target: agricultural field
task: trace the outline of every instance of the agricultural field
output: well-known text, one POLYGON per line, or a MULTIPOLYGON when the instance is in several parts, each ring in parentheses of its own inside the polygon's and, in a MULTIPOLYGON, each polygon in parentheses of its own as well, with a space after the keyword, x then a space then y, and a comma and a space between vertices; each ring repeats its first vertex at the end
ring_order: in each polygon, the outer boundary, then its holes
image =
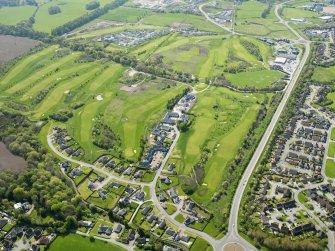
POLYGON ((31 17, 36 9, 36 7, 32 6, 17 6, 13 7, 4 7, 0 8, 0 24, 13 25, 14 25, 22 21, 27 20, 31 17))
POLYGON ((191 111, 195 117, 195 121, 190 130, 182 134, 172 155, 169 162, 176 162, 180 175, 188 175, 192 173, 192 169, 199 159, 204 148, 208 148, 212 153, 206 165, 205 174, 202 186, 192 196, 197 202, 201 203, 209 200, 222 180, 221 179, 222 175, 225 171, 225 166, 235 155, 250 127, 256 117, 259 106, 257 103, 262 101, 264 97, 262 94, 242 94, 233 92, 223 88, 212 87, 208 90, 199 94, 197 102, 191 111))
POLYGON ((150 10, 146 9, 137 8, 125 7, 122 6, 118 8, 113 10, 112 10, 106 14, 101 17, 100 18, 100 19, 105 20, 121 22, 135 23, 139 21, 146 16, 154 14, 154 12, 150 10))
MULTIPOLYGON (((40 7, 35 17, 35 22, 33 28, 38 31, 50 33, 51 30, 68 22, 83 15, 88 12, 85 8, 86 4, 90 2, 89 0, 55 0, 40 5, 40 7), (48 9, 53 6, 57 6, 61 9, 61 13, 56 14, 52 15, 49 14, 48 9)), ((112 1, 106 0, 100 0, 100 6, 104 7, 103 6, 112 1)))
POLYGON ((117 251, 121 251, 126 250, 117 245, 105 242, 101 240, 96 240, 92 241, 87 237, 82 236, 74 234, 68 234, 70 235, 62 236, 58 236, 55 241, 51 244, 49 249, 47 249, 51 251, 68 250, 73 250, 90 251, 93 249, 97 251, 105 251, 110 250, 117 251))
POLYGON ((193 28, 198 29, 203 31, 207 31, 219 33, 224 33, 224 31, 220 28, 206 20, 205 17, 201 16, 193 15, 189 14, 169 13, 159 13, 161 14, 156 14, 147 16, 141 20, 141 23, 146 24, 148 24, 160 26, 167 26, 169 27, 175 23, 190 24, 193 28))
POLYGON ((266 4, 255 1, 247 1, 237 6, 236 19, 236 31, 246 34, 271 37, 273 38, 280 37, 291 38, 295 39, 295 35, 288 30, 283 24, 278 23, 278 20, 274 13, 274 7, 272 7, 269 14, 266 18, 262 18, 263 11, 267 8, 266 4))
POLYGON ((39 43, 38 41, 27 38, 10 36, 4 35, 0 35, 0 42, 1 46, 0 55, 0 63, 5 63, 27 52, 31 49, 37 46, 39 43))

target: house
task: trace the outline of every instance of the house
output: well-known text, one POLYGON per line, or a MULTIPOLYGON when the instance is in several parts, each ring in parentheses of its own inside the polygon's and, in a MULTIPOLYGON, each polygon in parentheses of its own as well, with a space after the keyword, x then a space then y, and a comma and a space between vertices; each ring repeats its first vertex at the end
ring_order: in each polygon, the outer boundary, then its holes
POLYGON ((165 232, 166 234, 172 236, 173 238, 176 234, 176 232, 172 229, 171 228, 167 228, 167 230, 165 232))
POLYGON ((8 225, 8 220, 6 219, 0 219, 0 229, 2 229, 7 223, 8 225))
POLYGON ((179 250, 166 245, 163 246, 163 251, 179 251, 179 250))
POLYGON ((82 221, 78 221, 78 225, 82 227, 90 228, 93 227, 93 222, 89 221, 85 221, 81 220, 82 221))
POLYGON ((50 243, 50 238, 47 236, 42 236, 38 241, 39 245, 46 245, 50 243))
POLYGON ((194 224, 195 223, 195 219, 188 216, 187 216, 184 222, 185 226, 186 225, 194 224))
POLYGON ((146 244, 146 238, 144 237, 138 237, 135 241, 135 243, 143 245, 146 244))
POLYGON ((103 176, 97 175, 97 179, 100 183, 101 182, 105 179, 103 176))
POLYGON ((172 184, 171 183, 171 179, 170 181, 169 177, 165 176, 161 176, 160 179, 161 183, 168 185, 172 184))
POLYGON ((101 190, 101 192, 100 190, 98 194, 101 199, 104 200, 107 198, 107 191, 105 190, 101 190))
POLYGON ((127 210, 126 209, 122 209, 116 214, 118 215, 122 217, 123 217, 127 214, 127 210))
POLYGON ((136 197, 137 200, 143 201, 145 197, 145 195, 146 195, 144 191, 140 191, 142 192, 137 193, 135 197, 136 197))
POLYGON ((114 232, 118 234, 122 231, 122 225, 118 223, 116 224, 115 225, 113 229, 114 232))
POLYGON ((34 233, 34 235, 35 239, 39 239, 41 236, 43 231, 42 228, 39 227, 35 228, 34 233))
POLYGON ((265 215, 261 215, 260 219, 261 219, 262 224, 266 227, 269 227, 270 226, 269 221, 269 220, 265 215))
POLYGON ((166 223, 164 219, 162 219, 158 224, 158 228, 162 230, 166 227, 166 223))
POLYGON ((192 201, 187 201, 186 204, 186 211, 191 212, 195 205, 196 204, 192 201))
POLYGON ((111 182, 109 186, 109 187, 114 188, 115 187, 116 188, 120 188, 121 186, 122 185, 116 182, 111 182))
POLYGON ((128 234, 127 240, 128 239, 130 241, 134 240, 135 238, 136 233, 135 230, 131 229, 128 234))
POLYGON ((148 223, 152 223, 153 221, 157 221, 158 217, 154 214, 152 213, 148 216, 147 221, 148 223))
POLYGON ((143 215, 147 215, 151 209, 151 207, 149 206, 147 206, 143 208, 141 212, 143 215))
POLYGON ((183 234, 185 235, 180 235, 180 240, 186 243, 188 243, 190 240, 190 236, 187 234, 183 234))

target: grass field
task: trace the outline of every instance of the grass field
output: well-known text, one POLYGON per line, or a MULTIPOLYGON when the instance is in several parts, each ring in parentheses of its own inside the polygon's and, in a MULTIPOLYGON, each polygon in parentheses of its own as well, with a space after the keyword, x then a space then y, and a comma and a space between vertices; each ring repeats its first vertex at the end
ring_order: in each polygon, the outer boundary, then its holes
POLYGON ((82 236, 74 234, 68 234, 70 235, 62 236, 58 236, 55 240, 50 246, 49 251, 71 250, 92 251, 90 250, 102 251, 106 251, 110 250, 117 251, 121 251, 126 250, 114 244, 109 243, 99 240, 89 241, 91 240, 87 237, 82 236))
POLYGON ((335 141, 335 128, 332 128, 331 133, 330 139, 334 141, 335 141))
POLYGON ((126 7, 121 6, 119 8, 112 10, 106 14, 99 18, 100 19, 113 21, 124 22, 135 23, 146 16, 151 15, 155 12, 152 11, 147 9, 136 8, 126 7))
POLYGON ((335 144, 334 142, 330 142, 328 148, 328 156, 332 158, 334 158, 335 156, 335 144))
POLYGON ((191 173, 193 165, 198 161, 203 148, 206 147, 210 149, 212 154, 207 163, 204 183, 194 195, 193 193, 193 198, 200 203, 210 199, 221 181, 222 174, 225 170, 225 166, 235 155, 240 145, 256 116, 259 106, 256 102, 262 101, 264 95, 248 95, 236 93, 222 88, 211 87, 210 89, 198 95, 198 99, 192 111, 196 117, 195 121, 190 130, 185 133, 181 134, 180 138, 170 160, 172 162, 176 162, 180 175, 187 175, 191 173))
POLYGON ((187 85, 181 85, 173 86, 167 90, 166 88, 168 84, 172 83, 168 81, 163 83, 161 79, 156 81, 151 81, 143 83, 142 90, 134 93, 130 92, 120 91, 110 104, 109 104, 104 113, 107 123, 112 126, 121 137, 124 149, 124 154, 127 158, 136 159, 139 153, 140 147, 140 140, 144 135, 148 135, 153 126, 162 118, 168 100, 183 90, 187 85))
MULTIPOLYGON (((74 19, 79 17, 88 12, 85 8, 85 5, 91 1, 85 0, 54 0, 41 5, 36 15, 35 19, 35 23, 33 27, 35 30, 50 33, 52 29, 62 25, 74 19), (51 16, 48 12, 48 8, 53 6, 59 6, 62 12, 51 16)), ((100 6, 104 6, 107 3, 112 2, 108 0, 100 0, 100 6)))
POLYGON ((10 25, 14 25, 20 22, 21 21, 28 20, 32 15, 36 8, 37 7, 31 6, 18 6, 16 7, 4 7, 0 8, 0 24, 10 25))
POLYGON ((289 31, 284 25, 279 23, 274 13, 274 7, 272 7, 269 15, 265 18, 261 17, 263 11, 267 6, 266 4, 256 1, 248 1, 243 3, 237 7, 236 30, 242 33, 254 35, 273 37, 280 37, 295 38, 294 34, 289 31))
POLYGON ((330 82, 335 80, 335 66, 327 67, 325 67, 317 66, 314 71, 312 78, 312 80, 319 82, 329 83, 330 82))
MULTIPOLYGON (((163 62, 178 71, 188 72, 196 75, 203 81, 209 77, 224 73, 234 86, 246 86, 265 87, 269 86, 284 75, 277 71, 272 71, 268 70, 268 62, 272 55, 272 48, 256 39, 252 38, 246 38, 234 37, 227 39, 217 36, 193 37, 184 37, 173 35, 161 41, 162 45, 157 48, 159 43, 145 45, 145 48, 137 48, 134 54, 143 51, 148 52, 152 47, 156 48, 150 52, 153 55, 158 55, 163 56, 163 62), (250 54, 242 44, 242 40, 246 40, 258 47, 261 55, 262 61, 258 60, 255 55, 250 54), (229 74, 224 72, 230 68, 237 68, 243 62, 248 62, 248 66, 243 73, 236 74, 229 74)), ((148 58, 147 54, 144 58, 148 58)))
POLYGON ((335 164, 334 160, 332 160, 328 159, 326 162, 325 173, 327 177, 331 178, 335 178, 335 164))
POLYGON ((284 74, 278 71, 272 70, 259 70, 261 71, 249 72, 245 72, 234 74, 227 74, 225 75, 228 80, 236 86, 241 87, 250 87, 250 86, 258 88, 262 88, 271 86, 273 83, 279 79, 284 76, 284 74))
POLYGON ((175 23, 183 23, 192 25, 195 28, 200 30, 221 33, 225 33, 222 29, 211 23, 204 18, 206 17, 188 14, 170 13, 159 13, 161 14, 156 14, 148 16, 147 16, 141 20, 141 23, 162 26, 170 26, 175 23))

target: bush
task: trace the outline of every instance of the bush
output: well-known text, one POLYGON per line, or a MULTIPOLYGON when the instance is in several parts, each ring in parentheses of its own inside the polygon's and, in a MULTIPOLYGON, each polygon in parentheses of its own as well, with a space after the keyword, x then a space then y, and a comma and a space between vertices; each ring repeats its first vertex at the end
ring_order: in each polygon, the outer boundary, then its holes
POLYGON ((48 8, 48 12, 50 15, 54 15, 60 13, 61 13, 61 9, 57 6, 53 6, 48 8))
POLYGON ((85 8, 87 9, 85 10, 93 10, 99 7, 100 7, 100 3, 97 1, 93 1, 89 3, 87 3, 85 8))

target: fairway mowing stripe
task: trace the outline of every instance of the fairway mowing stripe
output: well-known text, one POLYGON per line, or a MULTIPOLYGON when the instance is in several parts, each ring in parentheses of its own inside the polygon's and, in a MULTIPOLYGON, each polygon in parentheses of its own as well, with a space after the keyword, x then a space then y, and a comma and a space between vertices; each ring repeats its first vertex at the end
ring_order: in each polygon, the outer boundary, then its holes
POLYGON ((72 55, 59 59, 61 60, 59 60, 53 61, 52 64, 44 68, 42 68, 38 71, 34 72, 35 73, 28 78, 18 83, 9 89, 4 92, 11 94, 12 94, 25 88, 29 87, 29 85, 33 82, 38 81, 41 79, 45 78, 47 74, 54 72, 56 68, 61 67, 61 65, 62 65, 66 64, 75 59, 76 56, 72 55))

